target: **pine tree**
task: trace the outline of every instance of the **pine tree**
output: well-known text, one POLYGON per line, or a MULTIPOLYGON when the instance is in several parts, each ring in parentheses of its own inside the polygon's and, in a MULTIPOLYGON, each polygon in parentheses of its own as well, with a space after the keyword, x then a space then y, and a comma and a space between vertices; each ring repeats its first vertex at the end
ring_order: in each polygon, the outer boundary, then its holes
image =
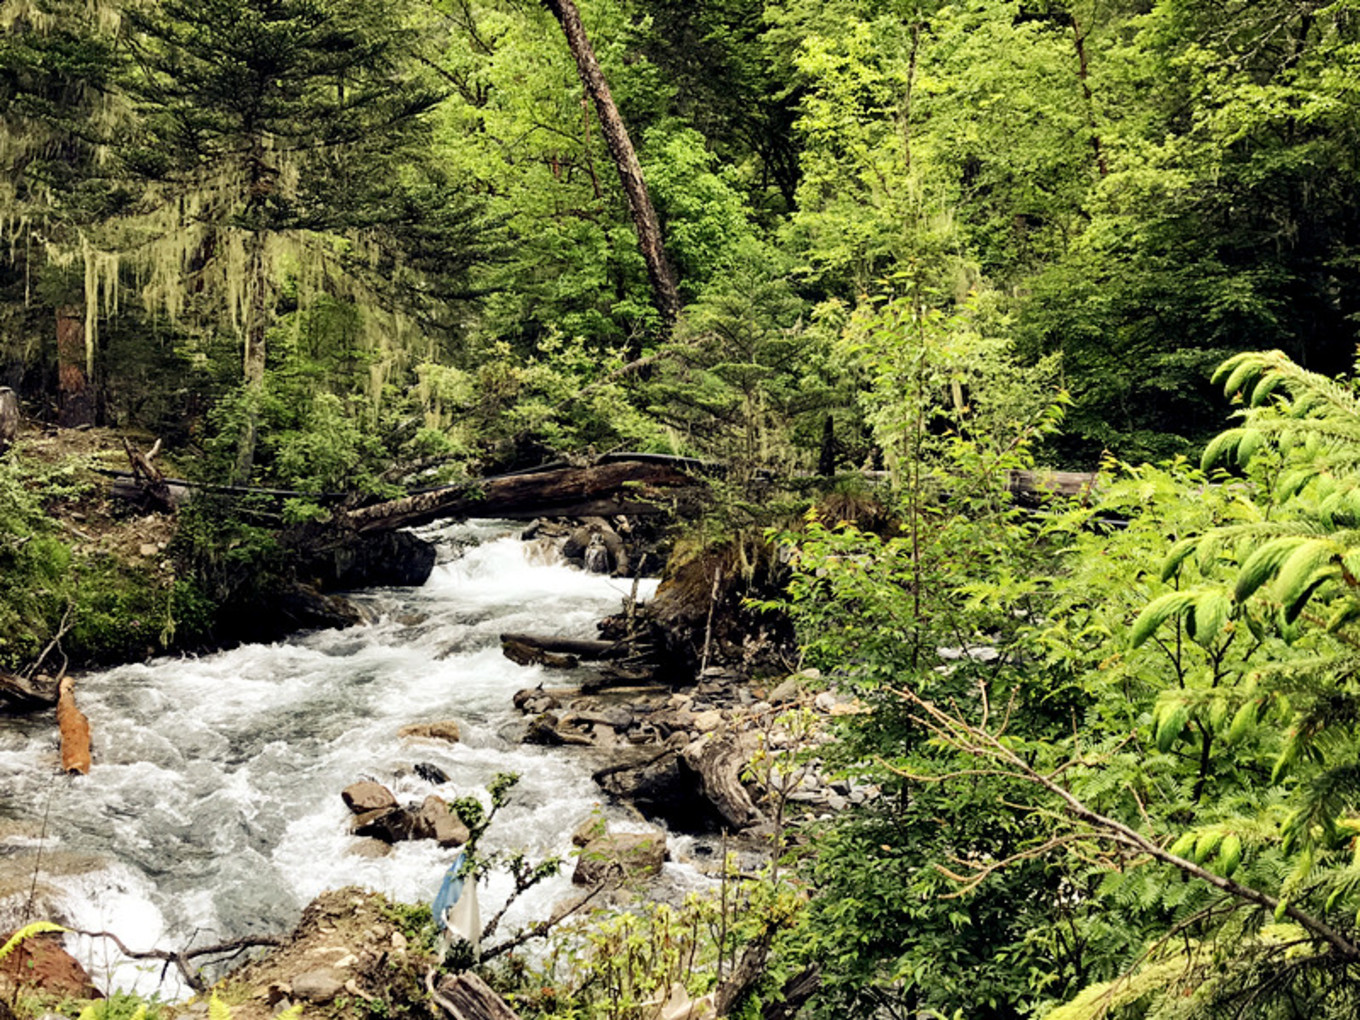
POLYGON ((170 0, 130 13, 136 70, 123 83, 143 116, 141 133, 120 148, 128 172, 146 186, 142 209, 124 225, 147 267, 143 295, 175 315, 187 310, 194 294, 209 294, 209 307, 191 310, 225 317, 242 339, 247 418, 241 435, 235 475, 245 480, 253 465, 258 416, 251 406, 265 383, 267 333, 275 319, 279 285, 287 265, 300 275, 322 276, 341 267, 346 246, 326 237, 330 232, 353 232, 374 219, 375 192, 398 186, 404 152, 421 135, 423 117, 439 98, 408 70, 409 49, 402 13, 374 0, 170 0))
POLYGON ((101 143, 122 122, 127 110, 110 86, 117 72, 119 15, 111 5, 46 0, 32 3, 11 2, 0 9, 0 208, 5 209, 0 236, 9 242, 10 261, 23 281, 23 305, 44 304, 55 317, 58 421, 69 426, 93 423, 96 399, 92 383, 97 323, 90 310, 94 296, 87 287, 94 251, 90 241, 100 219, 126 199, 111 175, 112 163, 101 143))

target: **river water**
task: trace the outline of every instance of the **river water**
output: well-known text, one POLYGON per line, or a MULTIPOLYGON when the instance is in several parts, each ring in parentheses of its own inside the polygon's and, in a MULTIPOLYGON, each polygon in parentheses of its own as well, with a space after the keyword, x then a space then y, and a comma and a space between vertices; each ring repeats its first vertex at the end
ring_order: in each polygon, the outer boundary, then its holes
MULTIPOLYGON (((516 795, 486 836, 486 847, 522 847, 540 856, 569 853, 569 835, 602 798, 590 777, 592 761, 575 748, 535 748, 518 743, 522 722, 510 703, 515 690, 563 679, 504 659, 497 636, 509 630, 593 638, 597 619, 619 610, 628 585, 549 561, 509 523, 473 522, 425 532, 441 544, 441 563, 421 589, 382 589, 357 596, 377 622, 191 659, 164 659, 80 677, 76 693, 95 735, 95 765, 87 778, 58 775, 56 729, 50 718, 0 719, 0 888, 0 926, 19 922, 37 860, 40 874, 37 909, 81 929, 113 931, 131 948, 175 948, 291 929, 305 903, 324 890, 354 883, 411 903, 431 900, 451 855, 430 841, 399 843, 386 858, 356 857, 340 790, 366 776, 389 785, 403 802, 417 802, 433 791, 447 798, 480 794, 496 772, 520 773, 516 795), (397 737, 405 724, 451 718, 459 722, 463 739, 455 744, 397 737), (438 788, 410 773, 415 762, 435 764, 451 778, 438 788)), ((160 982, 160 969, 125 961, 104 941, 76 940, 71 947, 101 985, 177 997, 184 989, 160 982)), ((506 918, 505 925, 544 915, 570 893, 568 864, 562 876, 533 891, 506 918)), ((484 917, 503 902, 509 882, 493 880, 480 892, 484 917)), ((610 820, 620 828, 643 828, 614 808, 610 820)), ((643 582, 640 595, 648 598, 656 582, 643 582)))

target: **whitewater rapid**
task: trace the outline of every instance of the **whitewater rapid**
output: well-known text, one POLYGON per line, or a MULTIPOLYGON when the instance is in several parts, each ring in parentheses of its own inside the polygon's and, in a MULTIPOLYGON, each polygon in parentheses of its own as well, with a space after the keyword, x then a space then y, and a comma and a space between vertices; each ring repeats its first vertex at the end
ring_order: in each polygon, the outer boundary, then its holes
MULTIPOLYGON (((55 727, 48 716, 0 721, 0 926, 18 923, 39 858, 37 909, 80 929, 113 931, 132 949, 184 947, 291 929, 304 905, 323 890, 356 884, 411 903, 431 900, 451 854, 429 841, 398 843, 389 856, 370 859, 354 856, 340 789, 367 776, 389 785, 401 801, 480 795, 496 772, 519 773, 516 795, 486 837, 487 849, 519 847, 538 857, 570 852, 569 835, 602 798, 590 778, 591 760, 576 749, 530 747, 517 742, 523 724, 510 702, 515 690, 564 679, 513 664, 500 653, 498 635, 509 630, 593 638, 596 620, 619 610, 630 585, 550 562, 509 523, 475 522, 425 532, 441 544, 441 562, 423 588, 375 590, 355 595, 377 622, 198 658, 162 659, 79 677, 76 694, 94 732, 95 765, 87 778, 58 775, 55 727), (449 719, 458 721, 463 739, 456 743, 398 738, 402 725, 449 719), (410 772, 417 762, 434 764, 451 778, 438 788, 410 772)), ((174 997, 184 991, 160 970, 121 958, 106 941, 76 940, 71 946, 101 986, 174 997)), ((535 890, 506 917, 506 926, 543 915, 569 893, 569 864, 562 876, 535 890)), ((508 881, 493 881, 482 890, 483 910, 494 909, 508 892, 508 881)), ((642 827, 615 808, 610 817, 621 827, 642 827)), ((656 582, 642 582, 640 596, 649 598, 656 582)))

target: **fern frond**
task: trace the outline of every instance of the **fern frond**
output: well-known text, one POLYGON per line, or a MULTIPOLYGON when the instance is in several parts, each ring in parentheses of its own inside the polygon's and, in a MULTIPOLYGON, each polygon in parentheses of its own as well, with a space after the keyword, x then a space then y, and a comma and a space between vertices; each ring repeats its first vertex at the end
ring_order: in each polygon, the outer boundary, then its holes
POLYGON ((60 933, 67 930, 61 926, 48 921, 36 921, 20 929, 12 935, 0 949, 0 961, 4 960, 7 956, 26 940, 45 933, 60 933))
POLYGON ((1130 646, 1136 648, 1146 642, 1164 622, 1174 617, 1179 617, 1188 611, 1202 591, 1170 592, 1156 599, 1145 607, 1136 620, 1130 632, 1130 646))

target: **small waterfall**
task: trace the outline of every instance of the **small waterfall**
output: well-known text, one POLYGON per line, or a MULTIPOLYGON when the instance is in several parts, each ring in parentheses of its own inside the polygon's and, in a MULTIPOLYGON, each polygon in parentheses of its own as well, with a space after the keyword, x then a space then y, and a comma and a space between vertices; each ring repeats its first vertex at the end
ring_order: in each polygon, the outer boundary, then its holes
MULTIPOLYGON (((439 565, 422 589, 383 589, 359 595, 378 622, 349 630, 312 633, 273 645, 251 645, 197 659, 164 659, 83 676, 76 688, 95 737, 95 767, 87 778, 57 775, 55 727, 49 718, 0 720, 0 926, 18 922, 41 851, 37 916, 45 915, 83 929, 115 931, 130 948, 175 948, 291 929, 303 905, 323 890, 355 883, 412 903, 431 900, 450 855, 430 841, 398 843, 388 857, 355 857, 340 789, 365 776, 384 782, 404 801, 480 794, 496 772, 515 771, 522 777, 514 800, 487 835, 488 847, 523 847, 538 856, 568 853, 570 832, 602 799, 580 750, 523 746, 511 697, 518 688, 571 681, 505 660, 497 637, 508 630, 593 638, 595 620, 618 610, 631 585, 555 563, 517 539, 515 525, 475 522, 425 531, 442 545, 439 565), (456 718, 463 736, 457 744, 398 738, 403 724, 456 718), (436 764, 451 780, 436 788, 410 772, 415 762, 436 764)), ((161 968, 135 965, 102 940, 71 947, 101 985, 149 992, 158 988, 161 968)), ((569 892, 569 868, 515 907, 504 924, 542 916, 569 892)), ((483 890, 483 905, 505 898, 509 879, 483 890)), ((643 582, 640 595, 649 598, 656 582, 643 582)), ((161 985, 162 996, 183 991, 161 985)))

